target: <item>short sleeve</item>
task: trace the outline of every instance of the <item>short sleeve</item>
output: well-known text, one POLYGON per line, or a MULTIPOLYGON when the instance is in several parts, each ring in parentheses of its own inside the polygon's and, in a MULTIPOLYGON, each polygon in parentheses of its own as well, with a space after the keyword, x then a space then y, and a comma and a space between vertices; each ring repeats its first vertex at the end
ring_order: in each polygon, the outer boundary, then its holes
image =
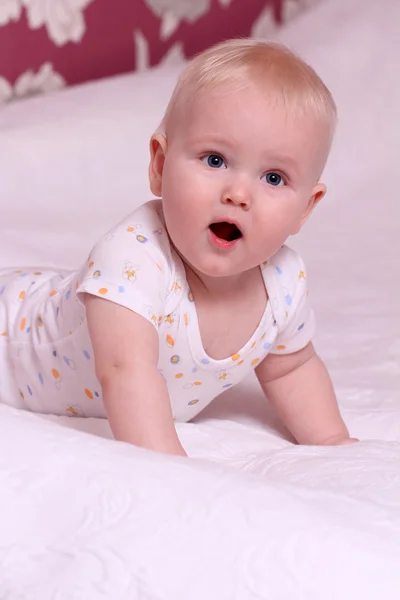
POLYGON ((100 240, 94 247, 80 273, 77 288, 77 299, 82 302, 82 294, 87 293, 100 297, 125 307, 144 317, 157 328, 165 314, 165 308, 171 285, 171 259, 168 253, 169 243, 166 236, 161 227, 154 229, 154 222, 149 229, 142 225, 139 230, 137 226, 129 224, 136 219, 128 219, 100 240))
POLYGON ((285 245, 267 264, 265 278, 273 315, 278 327, 278 334, 270 352, 276 354, 289 354, 301 350, 312 340, 315 332, 315 316, 309 300, 307 271, 303 261, 297 253, 285 245))

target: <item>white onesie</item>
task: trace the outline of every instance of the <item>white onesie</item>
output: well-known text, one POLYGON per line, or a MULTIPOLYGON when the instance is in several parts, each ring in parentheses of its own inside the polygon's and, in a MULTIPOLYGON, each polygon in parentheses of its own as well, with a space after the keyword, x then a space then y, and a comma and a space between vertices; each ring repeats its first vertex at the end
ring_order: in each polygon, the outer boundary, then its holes
POLYGON ((265 311, 256 330, 246 344, 233 355, 219 361, 208 357, 202 345, 195 305, 186 277, 183 263, 171 244, 165 229, 161 201, 155 200, 143 205, 132 213, 99 241, 82 267, 74 272, 26 269, 0 271, 0 399, 3 403, 37 412, 79 416, 105 416, 100 384, 95 376, 93 354, 81 295, 86 292, 122 305, 143 316, 156 328, 160 340, 159 368, 167 383, 174 417, 178 421, 188 421, 200 412, 220 393, 241 381, 269 353, 292 353, 304 347, 311 339, 314 329, 313 313, 308 304, 306 274, 303 262, 294 251, 285 246, 260 266, 269 298, 265 311))

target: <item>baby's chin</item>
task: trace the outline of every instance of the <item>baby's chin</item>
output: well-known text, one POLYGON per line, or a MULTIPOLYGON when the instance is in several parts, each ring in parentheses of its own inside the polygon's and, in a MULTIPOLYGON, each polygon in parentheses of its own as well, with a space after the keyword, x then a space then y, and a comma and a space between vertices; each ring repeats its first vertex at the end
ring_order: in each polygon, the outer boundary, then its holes
POLYGON ((260 256, 249 256, 247 252, 231 250, 226 252, 224 251, 219 252, 211 249, 203 248, 203 252, 194 252, 192 248, 186 244, 182 244, 186 248, 182 248, 171 240, 174 247, 184 264, 187 272, 188 269, 201 278, 234 278, 244 274, 253 269, 258 267, 266 260, 260 256))
POLYGON ((258 262, 254 264, 252 262, 240 263, 233 260, 227 260, 228 257, 222 257, 224 260, 195 261, 197 260, 187 261, 184 257, 183 259, 187 267, 189 268, 197 275, 201 278, 212 278, 216 279, 227 278, 233 278, 238 277, 259 266, 258 262))

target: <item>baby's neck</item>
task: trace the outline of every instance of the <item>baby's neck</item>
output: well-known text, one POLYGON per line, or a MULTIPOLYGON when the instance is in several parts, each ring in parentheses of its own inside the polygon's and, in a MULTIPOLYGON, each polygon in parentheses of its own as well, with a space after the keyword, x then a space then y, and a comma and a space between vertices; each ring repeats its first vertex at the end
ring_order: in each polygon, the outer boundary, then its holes
POLYGON ((200 295, 207 296, 211 299, 216 300, 225 298, 228 296, 232 297, 238 294, 243 294, 243 291, 250 286, 253 286, 256 280, 258 281, 261 277, 260 269, 257 267, 248 271, 235 275, 224 277, 211 277, 198 272, 189 265, 184 263, 188 283, 191 290, 195 297, 200 295))

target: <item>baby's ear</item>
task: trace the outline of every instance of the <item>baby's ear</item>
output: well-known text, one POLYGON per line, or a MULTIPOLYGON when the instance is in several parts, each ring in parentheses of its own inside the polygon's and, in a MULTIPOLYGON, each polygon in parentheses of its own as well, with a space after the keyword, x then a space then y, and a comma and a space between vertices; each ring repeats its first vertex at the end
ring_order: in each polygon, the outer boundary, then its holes
POLYGON ((294 233, 298 233, 304 224, 311 215, 314 209, 321 200, 322 200, 326 193, 327 189, 325 185, 321 183, 317 183, 313 188, 311 197, 310 198, 306 210, 302 216, 301 220, 297 229, 294 233))
POLYGON ((167 150, 167 141, 164 135, 157 133, 152 136, 150 142, 150 153, 149 176, 150 188, 153 195, 160 198, 162 194, 162 176, 166 152, 167 150))

